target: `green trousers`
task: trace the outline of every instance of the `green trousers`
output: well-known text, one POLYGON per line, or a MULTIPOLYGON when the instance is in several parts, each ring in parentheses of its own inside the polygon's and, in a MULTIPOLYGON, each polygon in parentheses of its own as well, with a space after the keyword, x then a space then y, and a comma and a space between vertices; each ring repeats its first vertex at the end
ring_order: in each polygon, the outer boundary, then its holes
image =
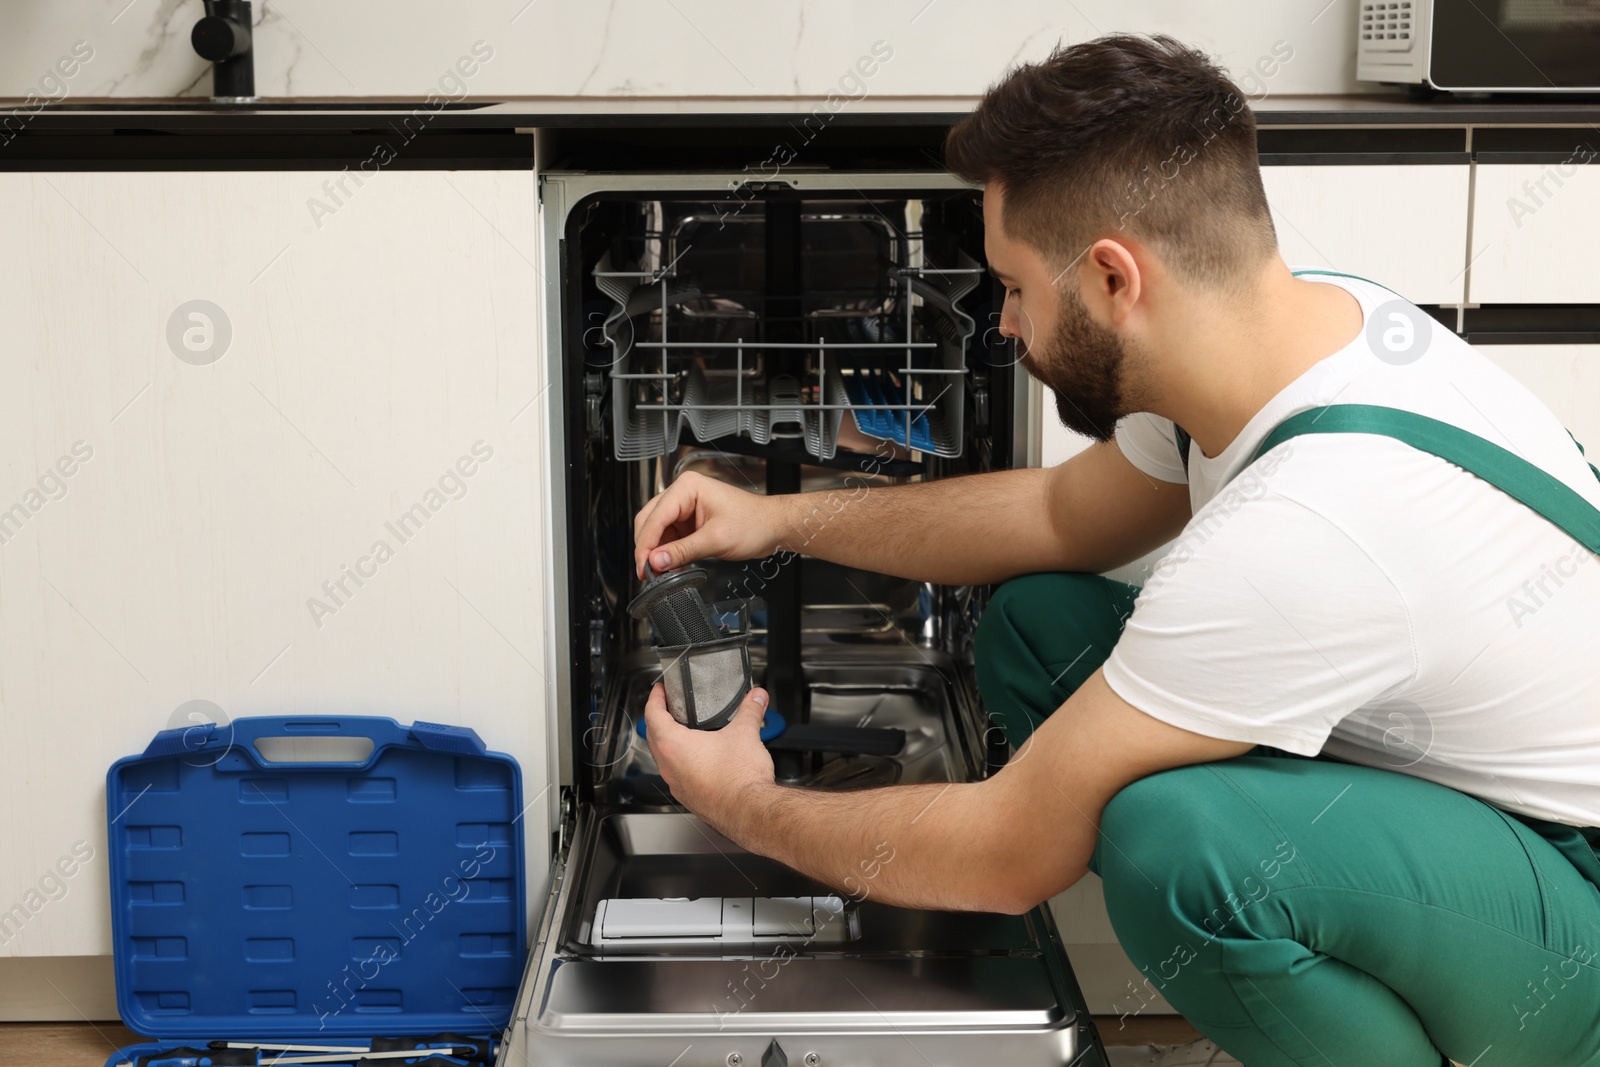
MULTIPOLYGON (((1440 1067, 1446 1058, 1475 1067, 1600 1067, 1600 887, 1580 870, 1580 860, 1600 879, 1593 852, 1564 851, 1527 822, 1455 790, 1402 773, 1257 748, 1242 757, 1160 772, 1126 786, 1105 807, 1090 868, 1101 877, 1108 911, 1120 943, 1145 977, 1128 1002, 1141 1005, 1158 991, 1202 1032, 1249 1067, 1440 1067)), ((1025 576, 1003 584, 986 609, 976 637, 977 676, 990 715, 1015 744, 1023 739, 1105 661, 1132 607, 1137 588, 1093 575, 1056 573, 1025 576)))

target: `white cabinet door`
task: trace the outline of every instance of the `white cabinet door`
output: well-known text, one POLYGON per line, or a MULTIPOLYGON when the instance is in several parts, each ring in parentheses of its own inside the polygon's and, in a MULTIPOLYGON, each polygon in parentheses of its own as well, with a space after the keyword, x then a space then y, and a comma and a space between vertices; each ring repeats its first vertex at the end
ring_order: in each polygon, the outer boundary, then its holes
MULTIPOLYGON (((1049 902, 1060 930, 1076 977, 1092 1014, 1118 1016, 1118 1023, 1106 1032, 1109 1036, 1124 1028, 1128 1019, 1142 1015, 1173 1014, 1174 1010, 1132 962, 1118 943, 1105 908, 1100 878, 1091 874, 1049 902)), ((1065 461, 1094 444, 1091 438, 1066 428, 1057 416, 1053 397, 1035 381, 1029 386, 1043 394, 1033 409, 1039 414, 1040 466, 1051 467, 1065 461)), ((1163 546, 1140 559, 1108 573, 1111 578, 1141 584, 1167 549, 1163 546)))
POLYGON ((1266 166, 1261 169, 1283 257, 1291 267, 1322 267, 1369 278, 1420 304, 1455 304, 1463 300, 1467 236, 1469 169, 1466 164, 1431 165, 1305 166, 1266 166))
POLYGON ((1600 165, 1575 162, 1540 164, 1480 164, 1477 168, 1473 204, 1473 255, 1469 299, 1476 303, 1591 303, 1600 301, 1600 165))
POLYGON ((1046 468, 1056 466, 1094 444, 1093 439, 1066 427, 1057 414, 1054 395, 1036 380, 1029 378, 1028 387, 1039 394, 1040 400, 1033 407, 1039 420, 1040 458, 1039 465, 1046 468))
POLYGON ((1505 369, 1544 401, 1585 449, 1590 462, 1600 465, 1600 345, 1478 345, 1477 350, 1505 369))
POLYGON ((1163 983, 1156 969, 1160 961, 1149 961, 1150 973, 1143 972, 1119 945, 1104 903, 1102 883, 1098 876, 1090 874, 1049 902, 1090 1014, 1118 1017, 1117 1025, 1102 1028, 1102 1034, 1109 1039, 1126 1027, 1128 1020, 1141 1016, 1177 1013, 1158 990, 1163 983))
MULTIPOLYGON (((1030 379, 1028 386, 1038 395, 1029 409, 1037 414, 1040 466, 1048 468, 1064 462, 1093 445, 1094 441, 1089 437, 1067 428, 1058 417, 1053 396, 1035 380, 1030 379)), ((1135 560, 1106 572, 1108 577, 1141 586, 1149 577, 1155 566, 1166 553, 1167 546, 1163 545, 1135 560)))
MULTIPOLYGON (((331 198, 324 173, 53 173, 0 175, 0 316, 8 326, 0 357, 0 789, 0 956, 101 956, 109 951, 104 773, 111 763, 184 718, 187 701, 210 700, 229 717, 264 714, 363 714, 468 725, 523 766, 532 894, 548 869, 546 725, 545 425, 536 190, 531 171, 384 172, 331 198)), ((53 1017, 76 1018, 65 1002, 53 1017)))

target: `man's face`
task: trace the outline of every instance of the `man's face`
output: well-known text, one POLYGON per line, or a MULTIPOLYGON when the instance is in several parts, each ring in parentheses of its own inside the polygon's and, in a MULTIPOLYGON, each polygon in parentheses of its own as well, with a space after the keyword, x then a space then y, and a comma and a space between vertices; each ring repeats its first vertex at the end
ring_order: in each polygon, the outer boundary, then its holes
POLYGON ((1077 261, 1063 270, 1052 270, 1035 247, 1004 234, 1000 220, 1003 192, 991 181, 984 194, 985 249, 990 268, 1007 288, 999 326, 1003 336, 1017 338, 1024 351, 1020 361, 1024 369, 1054 393, 1058 416, 1066 427, 1100 441, 1110 441, 1117 421, 1125 414, 1124 377, 1127 353, 1123 341, 1114 331, 1094 321, 1078 294, 1077 261))

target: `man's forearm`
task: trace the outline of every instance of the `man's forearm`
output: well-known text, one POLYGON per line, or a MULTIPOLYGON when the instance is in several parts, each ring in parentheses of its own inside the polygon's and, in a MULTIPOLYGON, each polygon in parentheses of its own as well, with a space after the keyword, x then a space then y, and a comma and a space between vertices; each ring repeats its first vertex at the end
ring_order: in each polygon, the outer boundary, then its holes
POLYGON ((1061 566, 1062 547, 1051 525, 1048 504, 1048 472, 1041 469, 1018 469, 894 486, 858 485, 779 498, 788 505, 781 549, 846 565, 940 584, 971 585, 1002 581, 1018 574, 1061 566))
POLYGON ((827 792, 772 785, 744 795, 737 809, 714 817, 715 827, 746 850, 773 858, 836 889, 850 900, 870 899, 895 906, 944 910, 1021 911, 1032 905, 1020 879, 1014 877, 1015 858, 1004 854, 1003 837, 982 824, 982 783, 902 785, 854 792, 827 792))

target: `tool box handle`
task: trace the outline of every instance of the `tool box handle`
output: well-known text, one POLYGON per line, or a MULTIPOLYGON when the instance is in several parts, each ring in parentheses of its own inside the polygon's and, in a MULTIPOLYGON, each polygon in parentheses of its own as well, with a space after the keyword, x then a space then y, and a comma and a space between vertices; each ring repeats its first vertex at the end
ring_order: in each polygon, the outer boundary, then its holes
POLYGON ((486 745, 472 728, 419 721, 405 727, 392 718, 373 716, 250 716, 224 724, 205 724, 177 727, 159 732, 145 750, 144 756, 220 754, 230 750, 241 751, 258 764, 286 770, 323 767, 367 767, 384 749, 398 747, 480 756, 486 753, 486 745), (362 759, 267 759, 258 742, 280 738, 290 740, 310 739, 348 741, 370 740, 371 750, 362 759))

